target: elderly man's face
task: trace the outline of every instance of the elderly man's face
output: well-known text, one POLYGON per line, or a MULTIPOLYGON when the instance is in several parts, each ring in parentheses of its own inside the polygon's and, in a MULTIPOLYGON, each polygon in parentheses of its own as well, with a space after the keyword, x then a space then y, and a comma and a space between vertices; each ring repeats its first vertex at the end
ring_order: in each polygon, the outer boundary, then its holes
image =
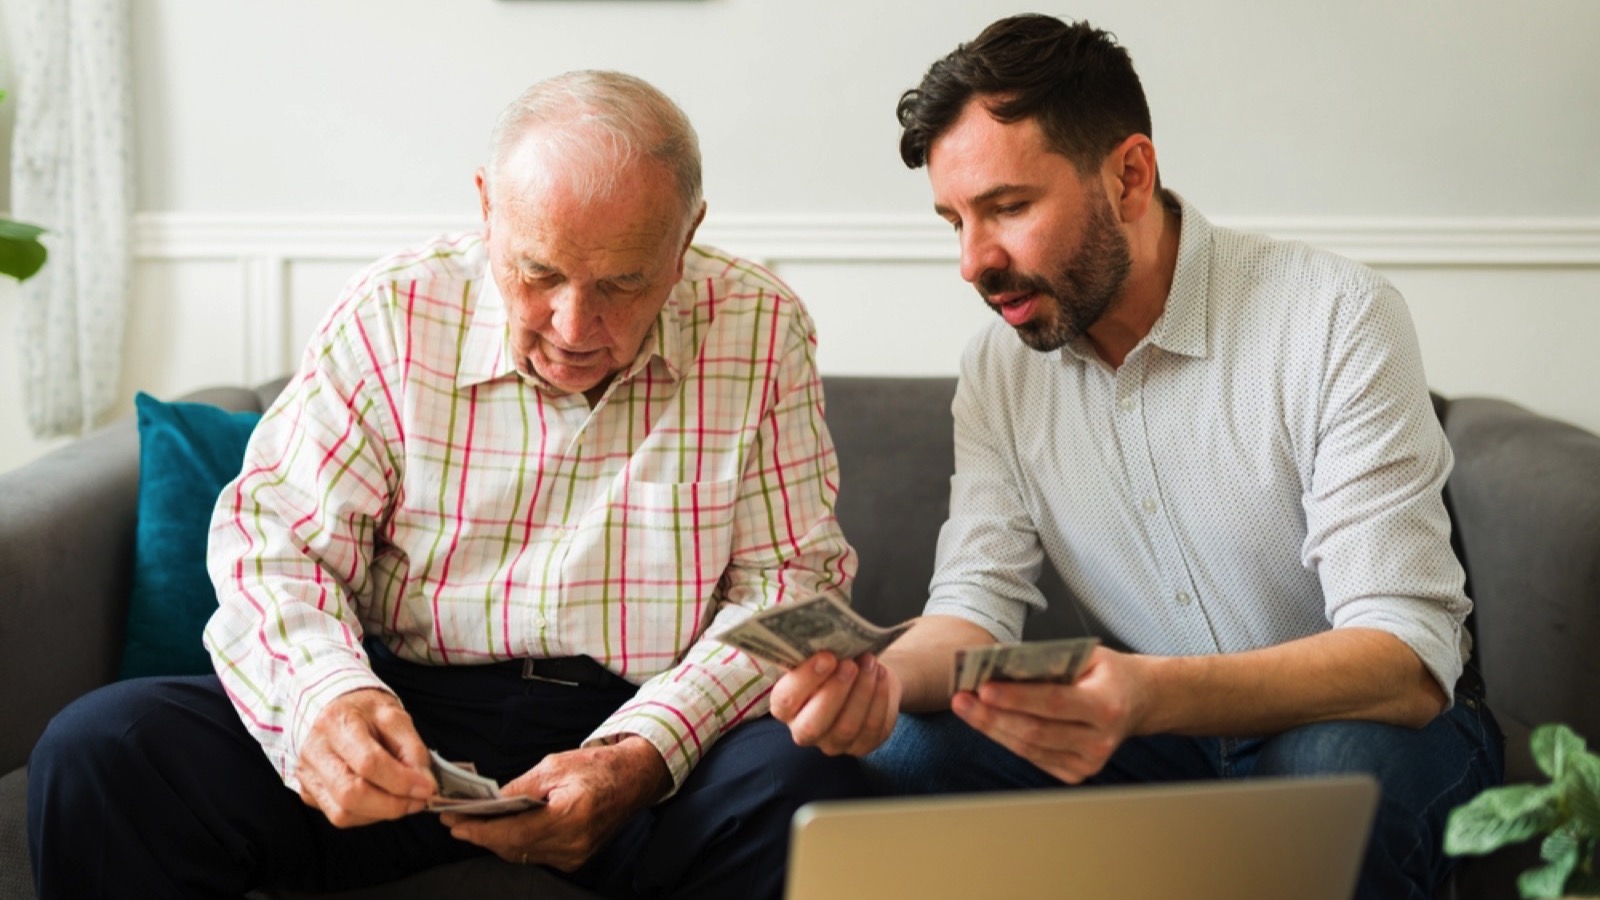
POLYGON ((478 176, 492 274, 506 302, 516 366, 527 375, 535 373, 563 393, 585 393, 595 403, 614 375, 634 361, 653 323, 683 271, 683 255, 693 234, 669 174, 659 166, 638 163, 625 172, 609 195, 583 201, 562 178, 542 174, 562 172, 562 160, 548 147, 530 146, 509 158, 490 187, 478 176))

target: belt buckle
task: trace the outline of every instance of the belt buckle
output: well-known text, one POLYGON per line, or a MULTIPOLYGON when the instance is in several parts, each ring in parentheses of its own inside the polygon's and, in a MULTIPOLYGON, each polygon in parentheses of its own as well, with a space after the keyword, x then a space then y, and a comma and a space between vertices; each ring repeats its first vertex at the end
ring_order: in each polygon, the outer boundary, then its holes
POLYGON ((523 680, 530 680, 570 687, 582 686, 580 682, 554 678, 537 674, 536 669, 536 659, 532 657, 524 658, 523 670, 521 676, 523 680))

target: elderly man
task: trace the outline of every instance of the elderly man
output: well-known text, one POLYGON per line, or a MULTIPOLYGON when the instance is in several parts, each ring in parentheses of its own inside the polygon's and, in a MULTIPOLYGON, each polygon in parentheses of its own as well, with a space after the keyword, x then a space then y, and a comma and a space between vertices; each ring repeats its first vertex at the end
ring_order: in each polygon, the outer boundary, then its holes
POLYGON ((477 173, 483 234, 447 236, 380 261, 354 280, 313 337, 299 371, 255 431, 241 475, 222 492, 213 520, 210 566, 221 604, 205 633, 218 676, 119 683, 85 698, 56 718, 30 762, 30 829, 39 897, 236 895, 257 885, 326 890, 378 882, 487 851, 513 863, 545 865, 610 896, 754 897, 780 892, 789 816, 805 800, 859 792, 856 763, 795 746, 783 726, 764 716, 772 674, 706 633, 782 601, 848 593, 855 561, 833 518, 836 477, 806 311, 784 285, 755 265, 691 243, 704 212, 696 136, 680 109, 651 86, 620 73, 576 72, 537 85, 511 105, 496 125, 489 164, 477 173), (463 762, 541 807, 494 817, 423 811, 438 789, 429 754, 463 762))
POLYGON ((999 317, 968 346, 953 410, 957 470, 925 617, 877 663, 816 659, 784 676, 772 704, 802 742, 863 754, 890 738, 868 761, 901 790, 969 790, 1074 784, 1367 772, 1381 781, 1384 798, 1360 878, 1362 898, 1429 898, 1449 864, 1440 847, 1447 812, 1501 776, 1500 735, 1470 668, 1463 573, 1449 546, 1449 521, 1441 497, 1452 455, 1431 409, 1416 340, 1402 299, 1390 284, 1360 265, 1303 246, 1219 228, 1160 183, 1145 94, 1126 51, 1102 30, 1035 14, 1001 20, 936 63, 899 104, 904 162, 928 169, 935 209, 960 240, 961 272, 999 317), (1020 638, 1026 613, 1044 602, 1034 580, 1043 564, 1054 565, 1091 627, 1115 647, 1097 648, 1075 685, 991 683, 950 696, 952 650, 1020 638))

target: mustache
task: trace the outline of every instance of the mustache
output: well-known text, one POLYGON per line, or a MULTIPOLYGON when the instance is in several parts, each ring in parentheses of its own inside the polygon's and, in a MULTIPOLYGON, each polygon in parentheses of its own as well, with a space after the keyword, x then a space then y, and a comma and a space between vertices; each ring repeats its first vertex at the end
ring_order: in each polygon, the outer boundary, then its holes
POLYGON ((1021 274, 1013 271, 988 270, 981 274, 976 283, 977 290, 986 298, 997 294, 1022 292, 1037 293, 1054 296, 1050 284, 1041 277, 1021 274))

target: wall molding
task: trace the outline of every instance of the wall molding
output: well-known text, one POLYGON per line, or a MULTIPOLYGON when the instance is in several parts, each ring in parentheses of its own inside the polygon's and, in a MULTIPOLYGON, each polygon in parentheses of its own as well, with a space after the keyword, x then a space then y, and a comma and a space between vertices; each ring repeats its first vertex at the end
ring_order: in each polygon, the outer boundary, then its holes
MULTIPOLYGON (((173 264, 212 263, 236 268, 245 330, 239 337, 239 364, 248 383, 266 380, 292 368, 299 349, 291 332, 293 265, 337 262, 354 268, 440 233, 475 228, 475 220, 433 215, 227 215, 145 212, 135 216, 133 245, 136 262, 173 264)), ((1600 267, 1600 218, 1456 219, 1257 218, 1217 219, 1218 224, 1300 240, 1375 266, 1481 269, 1528 268, 1547 270, 1600 267)), ((779 270, 791 264, 955 265, 958 247, 947 225, 928 215, 725 215, 705 223, 698 238, 779 270)))
MULTIPOLYGON (((1217 224, 1303 241, 1372 265, 1433 267, 1600 267, 1600 217, 1544 218, 1337 218, 1222 217, 1217 224)), ((207 260, 253 260, 247 270, 249 283, 262 287, 283 279, 283 266, 293 261, 370 260, 438 233, 475 227, 475 220, 433 215, 234 215, 146 211, 135 216, 133 245, 136 259, 156 261, 207 260)), ((888 214, 748 214, 713 217, 701 228, 700 239, 765 263, 918 263, 955 261, 957 249, 948 227, 929 216, 888 214)))

